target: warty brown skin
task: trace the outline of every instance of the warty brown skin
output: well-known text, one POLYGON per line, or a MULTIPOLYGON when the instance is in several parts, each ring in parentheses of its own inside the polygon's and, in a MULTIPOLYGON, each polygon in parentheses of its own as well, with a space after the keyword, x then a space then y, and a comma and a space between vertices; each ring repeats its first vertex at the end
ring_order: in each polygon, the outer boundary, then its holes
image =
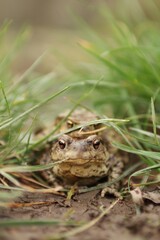
MULTIPOLYGON (((102 127, 102 125, 92 125, 84 129, 78 130, 66 135, 62 135, 56 142, 54 142, 51 148, 51 157, 47 159, 41 159, 40 162, 42 164, 52 162, 56 163, 51 170, 44 171, 43 175, 48 182, 55 183, 58 179, 62 185, 72 185, 76 183, 78 185, 88 186, 97 184, 102 178, 105 181, 111 182, 115 180, 119 177, 122 172, 127 159, 126 155, 119 152, 119 150, 112 146, 112 142, 120 139, 119 135, 114 131, 110 128, 102 131, 97 132, 97 129, 102 127), (96 130, 96 134, 94 134, 94 130, 96 130), (83 135, 82 133, 88 133, 83 135)), ((69 123, 72 127, 74 123, 80 124, 88 119, 88 121, 96 120, 97 118, 95 115, 85 110, 76 110, 65 122, 60 130, 61 131, 66 130, 69 123)), ((102 197, 107 193, 109 193, 119 197, 120 195, 118 191, 119 183, 117 183, 105 188, 102 192, 102 197)), ((65 116, 61 116, 56 119, 56 122, 60 121, 65 116)))
POLYGON ((53 173, 60 178, 65 182, 69 184, 74 184, 76 181, 78 185, 88 185, 96 183, 98 179, 107 176, 109 168, 108 160, 109 156, 106 146, 102 142, 101 138, 96 135, 92 135, 84 139, 76 139, 71 137, 67 135, 63 135, 63 136, 59 138, 57 142, 53 145, 51 153, 51 157, 53 161, 58 163, 53 167, 53 173))

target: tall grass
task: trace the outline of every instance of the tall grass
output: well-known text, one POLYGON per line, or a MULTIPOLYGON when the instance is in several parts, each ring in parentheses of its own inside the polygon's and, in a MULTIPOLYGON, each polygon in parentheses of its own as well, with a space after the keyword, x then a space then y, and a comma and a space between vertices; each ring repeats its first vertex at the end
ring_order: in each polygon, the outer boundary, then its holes
MULTIPOLYGON (((119 10, 118 3, 113 11, 109 10, 106 5, 99 8, 99 13, 102 23, 100 31, 94 29, 81 19, 76 19, 82 30, 79 42, 79 47, 90 55, 86 62, 81 63, 77 66, 71 63, 67 65, 67 74, 61 81, 57 81, 56 76, 53 72, 46 74, 37 74, 36 68, 43 60, 44 55, 40 56, 20 77, 13 76, 11 70, 11 66, 19 50, 25 43, 28 33, 28 29, 21 31, 9 48, 5 44, 7 36, 9 24, 5 23, 0 30, 0 49, 2 50, 0 56, 0 98, 0 163, 1 169, 0 174, 15 186, 20 187, 18 180, 9 172, 16 171, 13 165, 21 165, 17 168, 17 172, 40 170, 44 168, 39 166, 28 167, 22 165, 27 164, 30 160, 26 152, 32 151, 34 145, 37 149, 38 144, 32 145, 30 137, 39 118, 43 115, 48 115, 48 107, 50 100, 52 107, 57 104, 57 98, 62 109, 66 108, 62 95, 71 100, 69 103, 71 111, 79 105, 86 105, 98 114, 102 118, 102 122, 106 124, 106 122, 123 136, 125 140, 125 144, 113 143, 117 147, 125 151, 137 154, 147 167, 141 171, 137 172, 132 175, 148 173, 152 170, 160 170, 160 156, 159 152, 160 146, 160 93, 160 68, 159 64, 160 58, 160 18, 158 14, 160 12, 160 8, 155 1, 135 1, 129 6, 126 1, 121 1, 121 8, 125 7, 126 11, 125 17, 119 10), (108 122, 108 117, 129 120, 123 122, 119 125, 113 120, 108 122), (132 12, 132 17, 129 19, 128 12, 132 12), (149 10, 149 18, 147 13, 149 10)), ((63 59, 66 64, 68 60, 68 54, 63 59)), ((155 176, 154 182, 159 182, 158 177, 155 176)), ((37 142, 44 144, 47 139, 37 142)), ((2 198, 8 198, 5 193, 2 198)), ((52 116, 56 114, 51 112, 52 116)))
POLYGON ((116 126, 120 134, 128 137, 127 145, 122 145, 118 143, 114 143, 119 149, 136 154, 141 158, 144 163, 148 165, 147 172, 153 168, 160 171, 159 157, 160 133, 159 135, 160 105, 160 68, 159 64, 160 56, 160 20, 159 16, 160 10, 160 4, 156 1, 137 1, 131 4, 126 1, 121 1, 120 7, 118 3, 114 5, 114 9, 112 12, 105 4, 99 8, 99 17, 101 21, 100 31, 92 28, 84 21, 76 17, 76 22, 84 30, 84 34, 79 41, 80 47, 92 57, 92 60, 81 63, 80 68, 71 69, 71 77, 72 81, 83 81, 82 91, 88 87, 96 81, 100 80, 93 95, 90 99, 91 106, 98 111, 101 116, 107 115, 130 120, 127 126, 120 128, 116 126), (131 18, 127 17, 130 12, 131 18), (120 10, 123 9, 123 15, 120 10))

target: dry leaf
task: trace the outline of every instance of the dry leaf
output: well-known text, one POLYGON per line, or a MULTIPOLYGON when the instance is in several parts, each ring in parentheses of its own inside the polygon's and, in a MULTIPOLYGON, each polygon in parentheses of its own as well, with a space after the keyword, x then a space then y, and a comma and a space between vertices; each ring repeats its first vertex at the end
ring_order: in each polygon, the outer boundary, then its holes
POLYGON ((143 192, 142 195, 144 199, 147 199, 151 201, 156 204, 160 204, 160 191, 154 191, 152 192, 143 192))
POLYGON ((138 206, 142 206, 144 203, 141 189, 139 187, 135 188, 135 189, 130 191, 130 193, 132 197, 133 202, 138 206))
POLYGON ((145 199, 147 199, 151 201, 156 204, 160 204, 160 190, 156 190, 151 192, 150 190, 150 192, 148 191, 143 192, 139 187, 135 188, 134 190, 130 191, 133 201, 136 205, 141 206, 142 206, 144 202, 142 201, 145 199))

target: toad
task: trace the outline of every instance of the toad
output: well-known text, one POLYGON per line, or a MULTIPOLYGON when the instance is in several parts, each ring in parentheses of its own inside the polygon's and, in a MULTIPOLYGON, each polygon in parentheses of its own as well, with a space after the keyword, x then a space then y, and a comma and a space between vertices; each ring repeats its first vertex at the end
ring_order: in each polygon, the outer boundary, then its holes
MULTIPOLYGON (((56 180, 57 181, 64 185, 68 185, 72 186, 76 183, 79 186, 92 186, 102 181, 113 182, 120 176, 127 161, 127 155, 111 145, 113 141, 120 140, 120 136, 111 128, 99 123, 86 126, 86 122, 90 122, 99 118, 96 115, 84 109, 77 109, 65 120, 60 129, 59 132, 64 132, 64 131, 77 125, 85 126, 71 132, 67 134, 63 134, 54 142, 52 144, 50 152, 50 158, 43 157, 40 161, 41 164, 45 164, 53 162, 56 163, 52 169, 47 170, 43 171, 43 177, 49 182, 55 184, 56 180)), ((116 182, 102 190, 102 196, 108 193, 118 197, 120 196, 119 189, 119 182, 116 182)), ((63 118, 66 118, 67 114, 68 113, 58 116, 54 123, 58 124, 63 118)))

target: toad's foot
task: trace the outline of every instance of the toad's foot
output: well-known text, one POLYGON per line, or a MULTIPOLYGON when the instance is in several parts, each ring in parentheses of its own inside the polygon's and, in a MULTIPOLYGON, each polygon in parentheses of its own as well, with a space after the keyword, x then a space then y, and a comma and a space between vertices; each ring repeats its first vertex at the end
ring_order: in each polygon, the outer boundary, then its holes
POLYGON ((46 179, 47 179, 47 183, 50 185, 55 187, 60 186, 57 182, 57 181, 54 175, 53 176, 53 172, 50 170, 44 170, 42 173, 43 178, 46 179))
POLYGON ((122 198, 121 194, 117 191, 117 189, 111 186, 112 187, 105 187, 101 192, 101 197, 105 197, 106 194, 112 195, 118 198, 122 199, 122 198))

